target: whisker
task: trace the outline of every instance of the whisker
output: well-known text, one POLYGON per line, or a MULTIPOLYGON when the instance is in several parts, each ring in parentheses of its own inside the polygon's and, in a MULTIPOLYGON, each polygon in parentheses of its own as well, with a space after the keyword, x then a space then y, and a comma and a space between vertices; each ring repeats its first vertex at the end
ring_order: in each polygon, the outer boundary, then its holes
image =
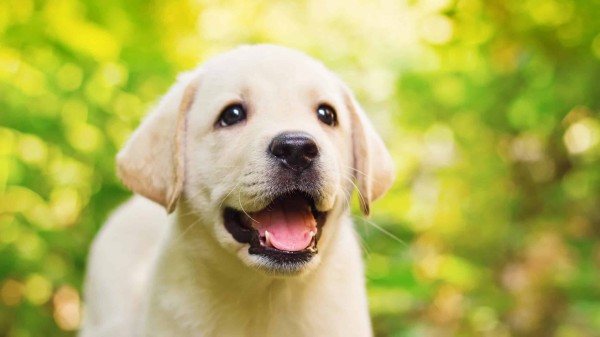
POLYGON ((335 195, 340 195, 342 199, 342 203, 346 204, 348 200, 347 191, 342 187, 344 186, 337 186, 336 189, 335 195))
MULTIPOLYGON (((359 217, 353 216, 353 218, 360 218, 363 222, 365 233, 368 234, 368 228, 367 224, 372 226, 387 236, 403 245, 404 247, 408 247, 407 243, 395 235, 384 228, 378 225, 374 222, 364 217, 359 217)), ((351 178, 344 175, 342 177, 350 182, 356 189, 361 199, 361 202, 364 202, 364 197, 361 193, 358 187, 351 178)), ((348 200, 352 197, 350 196, 348 200)))
POLYGON ((401 244, 405 247, 407 248, 410 246, 406 242, 387 230, 374 222, 362 217, 358 217, 354 216, 352 217, 356 219, 358 218, 367 223, 377 229, 382 233, 384 234, 395 241, 401 244))
POLYGON ((355 168, 354 167, 343 164, 344 167, 356 172, 357 173, 362 175, 366 177, 367 175, 366 173, 362 172, 362 171, 355 168))
MULTIPOLYGON (((226 199, 232 194, 235 189, 239 187, 240 183, 240 181, 238 181, 234 187, 223 197, 219 205, 219 208, 221 208, 226 199)), ((238 191, 238 197, 240 192, 241 194, 241 191, 238 191)))
POLYGON ((243 168, 246 166, 242 165, 211 165, 212 168, 243 168))
MULTIPOLYGON (((179 234, 176 238, 175 236, 175 241, 179 241, 179 239, 183 238, 192 228, 202 221, 201 217, 200 219, 199 217, 198 219, 190 224, 181 232, 179 234)), ((194 212, 190 212, 190 214, 192 213, 194 212)))
POLYGON ((353 179, 347 177, 342 175, 343 178, 347 180, 354 186, 357 191, 357 192, 359 195, 361 204, 365 204, 367 199, 365 199, 357 185, 354 183, 353 179))
POLYGON ((370 247, 369 249, 368 243, 363 237, 359 236, 358 235, 359 239, 359 243, 361 248, 364 252, 367 258, 369 257, 371 252, 370 251, 370 247))
POLYGON ((187 199, 189 199, 190 200, 195 198, 202 193, 202 191, 200 188, 199 190, 192 194, 186 194, 187 199))
POLYGON ((242 203, 241 202, 241 190, 239 190, 238 193, 238 203, 243 213, 249 218, 253 221, 258 223, 258 221, 253 218, 247 213, 243 207, 242 203))
POLYGON ((178 212, 179 216, 181 216, 185 217, 196 213, 196 211, 195 210, 191 210, 185 213, 179 213, 178 212))

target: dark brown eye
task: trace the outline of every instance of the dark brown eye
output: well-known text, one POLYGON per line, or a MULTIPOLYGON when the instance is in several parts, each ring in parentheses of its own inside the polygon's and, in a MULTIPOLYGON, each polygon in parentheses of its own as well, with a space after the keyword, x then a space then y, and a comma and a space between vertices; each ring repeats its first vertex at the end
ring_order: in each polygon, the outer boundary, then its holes
POLYGON ((227 127, 238 123, 246 119, 246 112, 244 108, 241 104, 233 104, 226 107, 221 113, 218 121, 218 125, 222 127, 227 127))
POLYGON ((319 119, 320 120, 324 123, 330 126, 334 126, 337 125, 337 116, 335 111, 334 108, 329 105, 325 104, 322 104, 318 106, 317 111, 317 115, 319 119))

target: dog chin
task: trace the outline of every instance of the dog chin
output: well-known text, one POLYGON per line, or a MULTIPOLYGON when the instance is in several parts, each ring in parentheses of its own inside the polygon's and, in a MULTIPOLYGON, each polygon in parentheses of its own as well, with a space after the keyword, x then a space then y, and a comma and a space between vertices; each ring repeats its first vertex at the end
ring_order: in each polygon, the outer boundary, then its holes
POLYGON ((296 277, 308 273, 312 270, 317 267, 320 262, 320 256, 316 254, 309 256, 302 260, 293 260, 283 261, 280 259, 273 259, 268 256, 251 254, 246 251, 240 251, 239 256, 240 258, 245 264, 253 269, 257 270, 270 276, 279 277, 296 277))

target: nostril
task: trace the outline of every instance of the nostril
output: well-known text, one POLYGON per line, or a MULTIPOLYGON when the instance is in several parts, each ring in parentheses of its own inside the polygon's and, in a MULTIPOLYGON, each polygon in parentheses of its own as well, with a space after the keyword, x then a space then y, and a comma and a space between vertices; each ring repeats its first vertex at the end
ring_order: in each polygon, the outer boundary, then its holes
POLYGON ((281 139, 280 139, 275 138, 272 142, 269 149, 271 153, 275 156, 279 158, 282 158, 287 156, 289 152, 289 147, 285 144, 283 143, 281 139))
POLYGON ((310 159, 314 159, 319 154, 318 149, 317 144, 311 141, 303 145, 302 151, 303 151, 304 156, 310 159))
POLYGON ((308 134, 304 132, 286 132, 278 135, 273 139, 269 147, 269 152, 273 155, 286 167, 298 172, 308 168, 314 159, 318 156, 319 152, 318 146, 312 137, 308 134))

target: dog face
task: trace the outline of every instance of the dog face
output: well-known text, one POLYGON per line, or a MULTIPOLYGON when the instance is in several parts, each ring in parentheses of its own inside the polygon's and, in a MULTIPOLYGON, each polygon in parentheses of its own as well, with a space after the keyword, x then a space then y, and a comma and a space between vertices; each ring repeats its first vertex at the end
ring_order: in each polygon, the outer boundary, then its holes
POLYGON ((311 269, 319 263, 319 250, 324 250, 336 231, 341 214, 346 207, 356 180, 363 212, 368 215, 370 202, 385 192, 393 180, 391 160, 382 142, 343 83, 320 63, 298 52, 275 46, 259 45, 242 47, 212 59, 198 69, 181 77, 133 135, 118 156, 118 171, 123 181, 133 190, 165 206, 169 212, 174 210, 179 200, 186 202, 208 228, 212 238, 225 248, 236 254, 248 266, 276 274, 294 274, 311 269))

